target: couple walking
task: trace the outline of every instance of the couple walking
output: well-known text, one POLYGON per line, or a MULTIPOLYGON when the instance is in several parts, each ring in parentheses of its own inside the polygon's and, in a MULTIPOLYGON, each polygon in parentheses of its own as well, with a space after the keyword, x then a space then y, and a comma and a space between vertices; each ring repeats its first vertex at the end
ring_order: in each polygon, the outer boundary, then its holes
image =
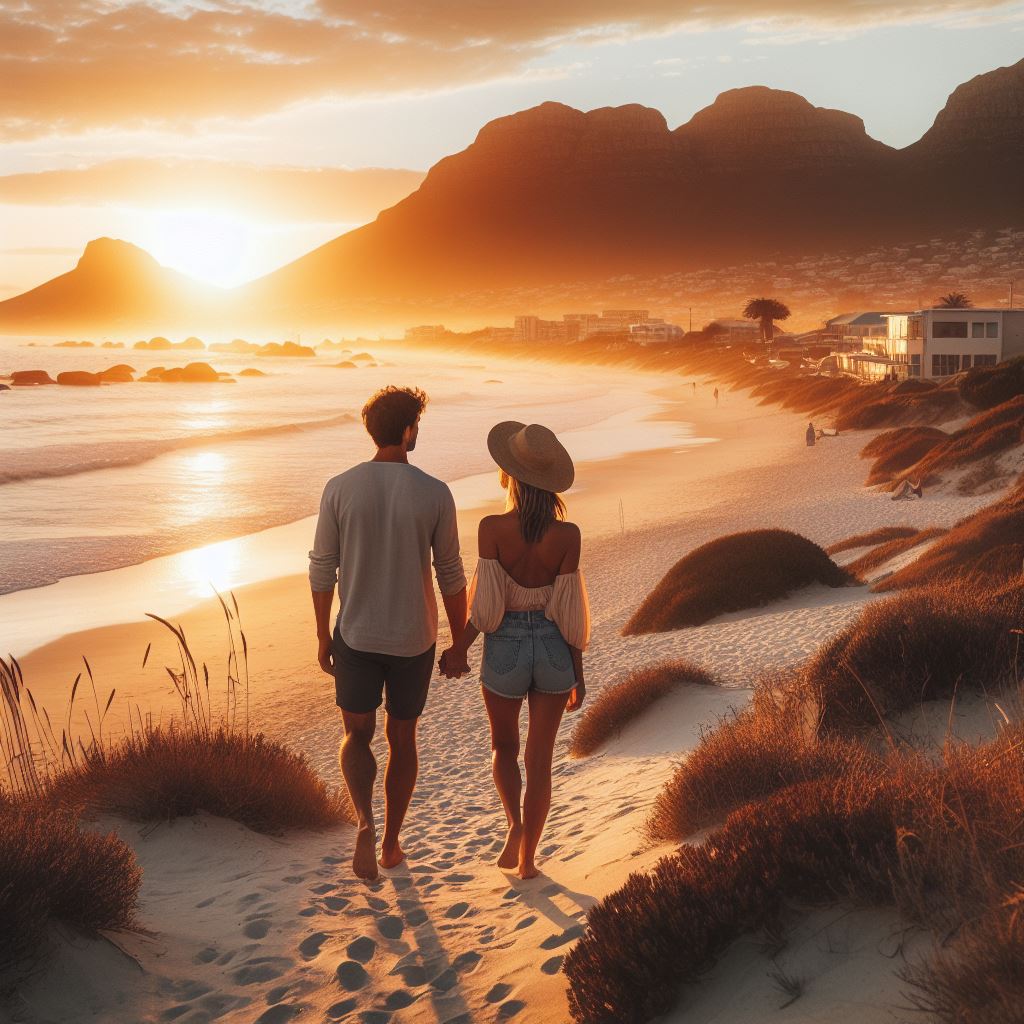
POLYGON ((373 395, 362 410, 362 420, 377 449, 374 457, 329 480, 323 494, 309 570, 317 630, 319 667, 333 676, 345 731, 339 762, 358 819, 353 869, 359 878, 376 878, 378 867, 372 797, 377 767, 371 744, 382 699, 389 752, 384 781, 385 817, 379 865, 390 869, 404 860, 399 836, 419 770, 415 728, 425 706, 435 660, 438 614, 430 568, 432 562, 453 638, 437 664, 444 677, 455 680, 469 673, 468 651, 481 633, 484 637, 480 687, 491 731, 493 778, 507 818, 507 836, 497 864, 528 879, 539 874, 534 859, 551 801, 551 764, 556 733, 564 711, 579 709, 586 695, 581 654, 589 642, 589 607, 580 568, 580 529, 564 520, 565 506, 559 495, 573 485, 574 469, 570 456, 547 427, 508 421, 493 426, 486 440, 508 498, 505 513, 484 517, 479 526, 479 561, 468 589, 461 558, 454 500, 447 485, 409 464, 428 397, 418 389, 387 387, 373 395), (519 763, 520 713, 524 699, 529 706, 525 797, 519 763), (332 631, 331 614, 334 590, 338 590, 340 610, 332 631))

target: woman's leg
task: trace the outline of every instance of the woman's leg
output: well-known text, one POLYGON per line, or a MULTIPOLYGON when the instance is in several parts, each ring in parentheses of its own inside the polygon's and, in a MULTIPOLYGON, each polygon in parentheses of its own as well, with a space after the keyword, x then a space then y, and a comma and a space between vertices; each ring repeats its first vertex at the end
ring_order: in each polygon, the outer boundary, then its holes
POLYGON ((492 754, 492 772, 495 785, 506 814, 508 829, 507 839, 497 863, 502 868, 514 868, 518 865, 523 828, 521 805, 522 781, 518 759, 520 742, 519 721, 522 699, 502 697, 482 686, 482 692, 490 723, 492 754))
POLYGON ((520 878, 533 878, 539 873, 535 865, 535 855, 550 807, 551 799, 551 776, 553 749, 556 735, 569 695, 544 693, 533 689, 529 693, 529 725, 525 758, 527 781, 523 817, 523 836, 518 865, 520 878))

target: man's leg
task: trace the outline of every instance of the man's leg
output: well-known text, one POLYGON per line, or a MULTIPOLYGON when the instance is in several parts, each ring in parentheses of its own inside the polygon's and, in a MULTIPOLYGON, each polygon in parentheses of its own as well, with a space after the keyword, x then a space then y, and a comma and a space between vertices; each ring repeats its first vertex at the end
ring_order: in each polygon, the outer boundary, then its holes
POLYGON ((342 710, 345 732, 339 753, 339 762, 357 817, 357 835, 353 860, 353 871, 359 878, 374 879, 378 874, 376 856, 376 836, 372 805, 372 798, 377 766, 371 747, 376 721, 376 712, 365 714, 350 713, 342 710))
POLYGON ((385 826, 380 859, 380 865, 385 868, 395 867, 405 858, 399 841, 400 831, 408 809, 415 786, 418 772, 418 756, 416 738, 417 719, 397 719, 387 714, 386 721, 386 734, 389 746, 389 755, 385 775, 385 826))
POLYGON ((416 729, 418 720, 425 707, 434 666, 435 646, 417 656, 393 658, 387 666, 385 674, 386 710, 386 734, 389 746, 389 756, 385 776, 385 828, 381 851, 380 866, 391 869, 401 863, 405 856, 399 841, 400 831, 406 815, 417 780, 418 764, 416 729))

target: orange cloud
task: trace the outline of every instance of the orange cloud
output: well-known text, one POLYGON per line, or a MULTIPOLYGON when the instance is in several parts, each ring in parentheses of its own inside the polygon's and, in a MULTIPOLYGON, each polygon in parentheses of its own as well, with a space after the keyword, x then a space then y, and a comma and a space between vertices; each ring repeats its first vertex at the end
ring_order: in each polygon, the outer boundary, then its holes
POLYGON ((393 205, 417 188, 425 175, 420 171, 368 168, 350 169, 267 166, 208 160, 123 159, 80 168, 0 176, 0 203, 47 205, 127 205, 158 208, 209 207, 258 215, 266 219, 360 223, 373 219, 380 210, 393 205))
POLYGON ((262 0, 206 0, 200 3, 161 4, 154 0, 26 0, 0 8, 0 138, 30 137, 98 127, 189 126, 213 116, 252 117, 314 98, 435 90, 491 79, 516 72, 563 41, 666 30, 686 24, 718 24, 768 19, 869 24, 990 12, 1006 7, 1005 0, 950 0, 937 4, 914 0, 864 0, 854 5, 838 0, 674 0, 515 0, 395 0, 379 6, 347 0, 296 0, 291 7, 262 0))

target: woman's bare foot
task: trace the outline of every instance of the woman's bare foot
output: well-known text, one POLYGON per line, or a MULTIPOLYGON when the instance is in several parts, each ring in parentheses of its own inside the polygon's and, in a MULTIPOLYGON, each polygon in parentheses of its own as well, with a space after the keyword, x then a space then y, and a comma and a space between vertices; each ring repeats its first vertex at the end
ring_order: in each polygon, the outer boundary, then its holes
POLYGON ((519 863, 517 872, 520 878, 524 880, 535 878, 540 874, 539 870, 532 861, 519 863))
POLYGON ((353 859, 353 872, 357 877, 368 880, 372 880, 378 878, 378 872, 376 856, 376 836, 374 827, 370 825, 359 826, 357 834, 353 859))
POLYGON ((522 823, 509 826, 506 842, 497 862, 498 866, 504 869, 515 869, 518 864, 523 828, 522 823))
POLYGON ((379 861, 381 867, 387 869, 393 868, 397 866, 405 859, 405 855, 398 841, 391 843, 385 841, 382 845, 381 854, 379 861))

